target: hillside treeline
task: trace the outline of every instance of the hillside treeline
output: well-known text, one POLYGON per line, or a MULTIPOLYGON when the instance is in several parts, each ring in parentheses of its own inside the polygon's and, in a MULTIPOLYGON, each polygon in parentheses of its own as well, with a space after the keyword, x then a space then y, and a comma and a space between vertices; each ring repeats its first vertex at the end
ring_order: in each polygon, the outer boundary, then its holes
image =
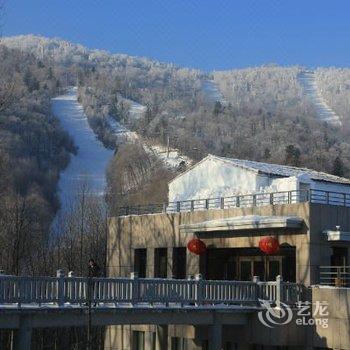
POLYGON ((0 266, 8 273, 20 274, 25 273, 35 273, 39 267, 44 246, 48 239, 49 226, 54 215, 59 206, 56 190, 60 171, 66 167, 69 161, 69 153, 76 151, 67 133, 60 127, 59 122, 50 114, 50 99, 57 91, 59 87, 59 81, 52 67, 45 60, 38 60, 32 55, 0 46, 0 186, 1 190, 0 217, 0 266))
MULTIPOLYGON (((75 81, 79 86, 79 97, 89 117, 90 123, 101 139, 111 148, 115 147, 116 138, 109 124, 109 118, 114 118, 133 130, 145 139, 166 144, 169 139, 171 145, 190 157, 197 160, 209 153, 224 156, 285 164, 300 165, 341 175, 349 176, 350 166, 348 132, 346 127, 341 129, 323 124, 317 120, 315 111, 310 101, 306 98, 298 81, 298 75, 302 69, 298 67, 279 67, 274 65, 220 72, 213 72, 211 76, 195 70, 185 69, 151 60, 123 55, 112 55, 104 51, 92 50, 60 40, 29 36, 20 38, 6 39, 6 43, 46 57, 54 62, 58 66, 75 73, 75 79, 70 74, 70 82, 75 81), (210 102, 201 91, 203 80, 213 78, 227 101, 225 105, 210 102), (140 119, 133 119, 128 109, 127 99, 134 100, 146 106, 146 111, 140 119)), ((346 96, 347 86, 338 73, 336 80, 341 81, 340 88, 338 83, 328 83, 332 78, 332 71, 322 79, 329 88, 329 94, 339 96, 333 99, 341 111, 346 110, 346 96)), ((109 173, 118 173, 115 167, 109 173)))
MULTIPOLYGON (((23 275, 40 275, 53 276, 58 268, 63 268, 67 271, 74 271, 78 275, 86 275, 88 259, 94 257, 104 269, 107 225, 105 205, 101 204, 101 199, 92 198, 87 188, 81 191, 72 205, 70 211, 58 219, 58 236, 50 236, 50 228, 52 220, 60 205, 57 194, 57 185, 60 173, 69 163, 70 154, 76 150, 69 136, 61 127, 58 120, 51 113, 51 98, 61 91, 65 82, 65 70, 61 67, 55 67, 49 60, 37 58, 32 54, 15 49, 10 49, 0 45, 0 191, 1 195, 0 210, 0 267, 6 274, 23 275)), ((70 339, 69 343, 81 348, 85 348, 86 336, 85 329, 74 329, 67 330, 50 330, 53 335, 49 337, 41 329, 33 333, 33 345, 36 349, 51 348, 59 348, 63 337, 70 339)), ((93 345, 95 349, 102 348, 103 329, 93 329, 93 345)), ((10 348, 11 334, 7 331, 0 331, 0 348, 10 348)))

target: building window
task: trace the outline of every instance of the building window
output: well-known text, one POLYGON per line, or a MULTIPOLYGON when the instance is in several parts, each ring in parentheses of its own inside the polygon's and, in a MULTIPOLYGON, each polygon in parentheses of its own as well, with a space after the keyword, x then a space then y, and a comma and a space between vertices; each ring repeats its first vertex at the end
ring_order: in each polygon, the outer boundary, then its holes
POLYGON ((348 255, 348 248, 344 247, 332 247, 331 264, 331 266, 345 266, 347 265, 348 255))
POLYGON ((154 277, 157 278, 167 278, 167 248, 156 248, 154 254, 154 277))
POLYGON ((171 350, 187 350, 187 343, 185 338, 176 337, 172 337, 171 340, 171 350))
POLYGON ((145 333, 141 331, 133 331, 132 334, 132 349, 135 350, 145 350, 145 333))
POLYGON ((184 247, 175 247, 177 248, 173 248, 173 258, 172 273, 174 278, 179 279, 185 279, 186 277, 186 248, 184 247))
POLYGON ((135 249, 134 252, 134 272, 137 272, 139 278, 144 278, 146 277, 147 257, 147 249, 142 249, 144 248, 140 249, 135 249))

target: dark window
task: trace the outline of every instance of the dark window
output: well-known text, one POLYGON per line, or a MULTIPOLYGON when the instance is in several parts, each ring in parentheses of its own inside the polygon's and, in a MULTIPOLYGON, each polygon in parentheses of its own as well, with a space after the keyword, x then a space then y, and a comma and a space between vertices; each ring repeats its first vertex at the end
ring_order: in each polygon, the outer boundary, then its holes
POLYGON ((332 247, 333 253, 331 257, 331 266, 345 266, 347 265, 348 249, 349 248, 343 247, 332 247))
POLYGON ((172 337, 171 340, 171 350, 186 350, 187 348, 186 344, 186 339, 178 337, 172 337))
POLYGON ((276 278, 279 274, 280 276, 280 261, 276 260, 271 260, 273 261, 269 261, 269 273, 268 280, 271 281, 276 280, 276 278))
POLYGON ((157 278, 167 278, 167 248, 157 248, 155 249, 154 258, 154 277, 157 278))
POLYGON ((175 247, 177 248, 173 248, 173 260, 172 273, 174 278, 181 279, 185 279, 186 277, 186 248, 184 247, 175 247))
POLYGON ((132 342, 132 349, 135 350, 144 350, 145 348, 145 341, 144 332, 138 331, 133 331, 132 342))
POLYGON ((143 278, 147 277, 146 276, 147 256, 147 249, 142 249, 135 249, 134 252, 134 271, 138 273, 138 277, 143 278))

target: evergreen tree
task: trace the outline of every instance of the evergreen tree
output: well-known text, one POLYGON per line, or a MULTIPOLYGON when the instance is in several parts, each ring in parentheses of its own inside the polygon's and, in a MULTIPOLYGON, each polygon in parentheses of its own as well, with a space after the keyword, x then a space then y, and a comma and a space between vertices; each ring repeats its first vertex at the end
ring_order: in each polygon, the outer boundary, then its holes
POLYGON ((218 101, 216 101, 214 107, 213 113, 216 117, 217 116, 221 113, 222 109, 222 104, 218 101))
POLYGON ((333 171, 331 172, 335 175, 340 176, 344 176, 345 171, 344 164, 340 157, 338 155, 334 160, 333 167, 333 171))
POLYGON ((299 166, 300 162, 300 157, 301 153, 298 147, 296 147, 293 145, 288 145, 285 150, 286 154, 285 162, 287 165, 298 166, 299 166))

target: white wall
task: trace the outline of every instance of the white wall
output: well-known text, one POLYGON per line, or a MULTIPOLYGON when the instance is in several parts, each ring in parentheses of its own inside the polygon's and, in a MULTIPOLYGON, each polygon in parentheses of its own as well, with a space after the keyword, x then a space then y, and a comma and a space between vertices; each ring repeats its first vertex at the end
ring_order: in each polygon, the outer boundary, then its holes
POLYGON ((300 189, 300 183, 309 184, 310 188, 324 191, 348 193, 350 203, 350 185, 345 185, 311 180, 308 175, 304 174, 297 176, 285 177, 283 178, 264 175, 212 158, 208 158, 203 161, 175 179, 169 185, 169 202, 173 202, 194 199, 216 198, 242 194, 281 192, 286 191, 295 191, 300 189))
POLYGON ((260 188, 268 185, 269 181, 267 176, 258 175, 257 173, 239 167, 235 167, 224 162, 208 158, 187 172, 172 181, 169 185, 169 202, 180 201, 190 199, 200 199, 222 197, 239 194, 258 192, 260 188))

